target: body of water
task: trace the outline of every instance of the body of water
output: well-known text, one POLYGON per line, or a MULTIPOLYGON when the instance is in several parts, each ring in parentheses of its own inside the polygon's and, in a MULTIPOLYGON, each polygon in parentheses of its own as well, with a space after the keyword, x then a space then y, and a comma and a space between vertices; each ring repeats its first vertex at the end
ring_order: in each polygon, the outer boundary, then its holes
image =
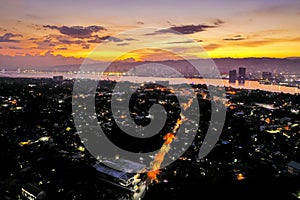
POLYGON ((266 91, 275 92, 280 92, 294 94, 299 93, 300 89, 296 87, 290 87, 278 85, 267 85, 261 84, 257 81, 253 81, 245 80, 245 84, 241 85, 237 82, 234 84, 225 79, 211 79, 189 78, 188 79, 181 77, 174 78, 158 77, 151 77, 129 76, 103 76, 95 74, 80 74, 80 75, 72 73, 66 72, 65 73, 59 72, 44 72, 26 73, 8 72, 0 73, 0 77, 7 77, 40 78, 52 78, 53 76, 62 75, 66 79, 72 79, 78 77, 88 79, 96 79, 103 78, 111 80, 120 81, 120 80, 133 82, 138 83, 152 82, 159 81, 169 81, 170 84, 178 84, 185 83, 214 85, 215 86, 220 86, 225 85, 223 86, 229 87, 245 89, 258 89, 266 91))

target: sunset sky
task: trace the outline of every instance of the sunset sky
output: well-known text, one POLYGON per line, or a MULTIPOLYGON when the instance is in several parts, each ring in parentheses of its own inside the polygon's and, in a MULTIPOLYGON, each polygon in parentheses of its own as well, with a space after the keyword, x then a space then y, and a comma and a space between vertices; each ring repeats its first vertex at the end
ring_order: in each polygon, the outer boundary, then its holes
MULTIPOLYGON (((53 0, 49 1, 37 0, 18 1, 14 0, 2 0, 0 10, 0 65, 16 62, 28 62, 33 63, 44 59, 51 64, 57 64, 64 61, 71 63, 86 57, 99 44, 107 42, 111 43, 110 47, 101 51, 101 58, 93 58, 101 60, 108 60, 120 55, 118 48, 133 50, 145 41, 139 40, 132 36, 118 37, 120 33, 139 28, 155 27, 159 30, 151 34, 146 34, 151 40, 158 35, 161 41, 156 43, 155 48, 159 49, 164 43, 173 44, 172 48, 189 48, 190 39, 205 49, 210 57, 215 58, 231 57, 235 58, 254 57, 274 57, 279 58, 300 56, 300 0, 250 0, 244 1, 238 0, 218 1, 220 0, 202 1, 192 0, 188 1, 170 0, 160 1, 154 0, 150 1, 130 0, 91 1, 53 0), (175 41, 173 36, 169 36, 171 31, 176 31, 182 34, 187 40, 175 41)), ((140 50, 139 52, 128 56, 138 60, 155 60, 148 50, 140 50)), ((197 52, 190 48, 185 54, 197 57, 197 52)))

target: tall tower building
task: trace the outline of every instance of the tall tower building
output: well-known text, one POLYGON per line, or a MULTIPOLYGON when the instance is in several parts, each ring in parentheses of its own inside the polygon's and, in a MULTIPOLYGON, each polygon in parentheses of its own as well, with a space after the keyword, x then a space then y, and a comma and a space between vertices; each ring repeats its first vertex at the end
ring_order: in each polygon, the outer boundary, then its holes
POLYGON ((246 75, 246 68, 242 67, 240 67, 239 70, 239 75, 238 80, 239 84, 244 84, 245 83, 246 75))
POLYGON ((237 75, 237 71, 235 70, 230 70, 229 73, 229 83, 235 83, 236 81, 237 75))

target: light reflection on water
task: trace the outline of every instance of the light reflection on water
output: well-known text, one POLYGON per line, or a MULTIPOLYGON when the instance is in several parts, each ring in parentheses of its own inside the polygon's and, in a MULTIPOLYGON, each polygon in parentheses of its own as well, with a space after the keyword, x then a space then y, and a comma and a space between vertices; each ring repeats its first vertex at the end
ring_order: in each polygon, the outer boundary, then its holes
MULTIPOLYGON (((190 83, 197 84, 204 84, 208 83, 210 85, 223 85, 227 87, 230 86, 235 88, 250 89, 258 89, 273 92, 279 92, 295 94, 300 92, 298 87, 290 87, 278 85, 267 85, 261 84, 257 81, 251 81, 245 80, 245 84, 241 85, 237 83, 231 83, 226 79, 207 79, 191 78, 187 79, 179 77, 179 78, 152 77, 127 76, 109 76, 104 79, 114 80, 119 81, 117 80, 129 81, 137 83, 145 83, 145 79, 147 82, 164 81, 169 81, 170 84, 190 83)), ((68 73, 53 72, 49 73, 50 72, 46 73, 0 73, 0 77, 13 77, 36 78, 51 78, 57 75, 63 75, 63 77, 69 79, 76 78, 77 76, 76 74, 68 73)), ((80 78, 93 79, 99 79, 100 76, 91 74, 80 74, 80 78)))

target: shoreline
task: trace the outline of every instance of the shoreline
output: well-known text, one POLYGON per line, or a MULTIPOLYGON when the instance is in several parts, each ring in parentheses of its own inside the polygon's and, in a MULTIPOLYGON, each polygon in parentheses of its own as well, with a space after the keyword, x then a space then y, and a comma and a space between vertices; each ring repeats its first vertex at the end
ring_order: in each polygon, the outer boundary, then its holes
POLYGON ((292 94, 300 94, 300 88, 296 87, 281 85, 266 84, 262 84, 257 80, 245 80, 245 84, 238 84, 238 82, 234 83, 229 83, 229 79, 223 78, 217 79, 212 77, 206 78, 201 77, 197 78, 172 77, 171 78, 165 77, 141 76, 109 76, 94 74, 77 74, 69 72, 65 73, 60 72, 38 73, 19 73, 13 72, 15 73, 9 72, 11 73, 0 73, 0 77, 15 78, 37 78, 35 79, 44 78, 53 78, 53 76, 63 76, 64 79, 74 79, 78 78, 83 79, 90 79, 94 80, 101 79, 116 81, 127 81, 135 83, 140 83, 160 81, 166 81, 170 84, 180 84, 184 83, 193 84, 204 84, 208 85, 219 86, 230 87, 238 89, 248 89, 255 90, 257 89, 270 92, 280 92, 292 94))

